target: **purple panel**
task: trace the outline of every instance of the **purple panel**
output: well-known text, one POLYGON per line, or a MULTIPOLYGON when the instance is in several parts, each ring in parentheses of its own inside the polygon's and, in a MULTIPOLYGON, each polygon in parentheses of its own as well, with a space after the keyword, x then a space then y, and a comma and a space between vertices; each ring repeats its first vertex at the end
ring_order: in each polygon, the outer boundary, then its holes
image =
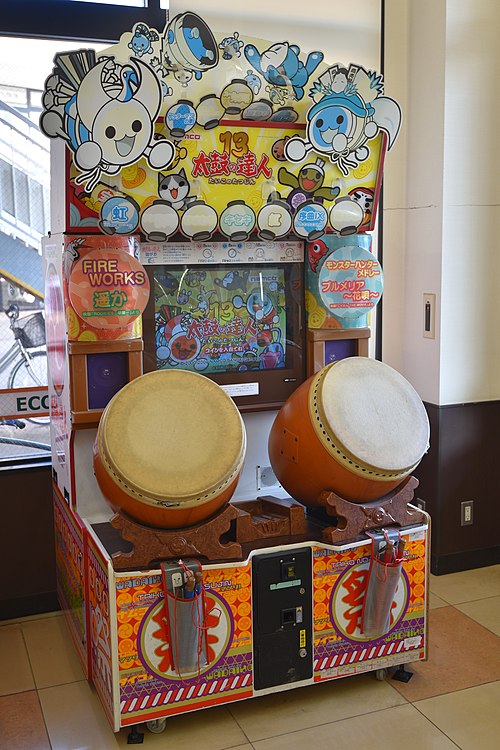
POLYGON ((324 348, 324 357, 325 359, 324 364, 326 365, 338 360, 356 355, 356 339, 342 339, 340 340, 335 340, 325 341, 324 348))
POLYGON ((124 352, 92 354, 87 355, 88 410, 104 408, 112 397, 128 382, 128 354, 124 352))

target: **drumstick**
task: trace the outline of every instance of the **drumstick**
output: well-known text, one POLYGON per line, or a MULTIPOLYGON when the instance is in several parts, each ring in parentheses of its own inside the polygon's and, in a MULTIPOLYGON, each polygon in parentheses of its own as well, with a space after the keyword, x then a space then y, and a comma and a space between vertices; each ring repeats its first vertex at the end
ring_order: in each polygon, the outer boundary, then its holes
POLYGON ((403 558, 405 546, 406 546, 406 539, 402 537, 400 537, 397 550, 397 557, 400 561, 403 558))
POLYGON ((389 540, 387 543, 382 555, 382 562, 385 563, 391 563, 393 560, 394 546, 393 542, 389 540))

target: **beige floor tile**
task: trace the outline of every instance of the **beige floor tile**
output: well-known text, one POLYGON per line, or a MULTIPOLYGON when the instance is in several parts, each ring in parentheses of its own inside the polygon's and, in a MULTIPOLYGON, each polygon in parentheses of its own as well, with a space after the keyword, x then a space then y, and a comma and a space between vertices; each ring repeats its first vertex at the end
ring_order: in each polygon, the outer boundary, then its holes
POLYGON ((500 637, 500 596, 490 598, 467 603, 456 606, 458 609, 500 637))
POLYGON ((0 697, 0 746, 6 750, 50 750, 50 746, 42 715, 38 698, 36 691, 29 691, 0 697))
POLYGON ((86 680, 78 682, 41 689, 38 693, 52 750, 72 750, 76 749, 95 750, 116 750, 118 743, 101 706, 97 695, 86 680))
MULTIPOLYGON (((244 746, 244 750, 251 749, 246 736, 231 715, 226 707, 216 707, 178 716, 167 718, 166 728, 163 734, 150 734, 147 729, 141 729, 145 734, 145 741, 152 750, 170 748, 177 750, 222 750, 229 748, 244 746)), ((128 730, 124 729, 118 734, 118 744, 121 749, 127 747, 127 740, 128 730)))
POLYGON ((498 681, 417 702, 414 706, 447 735, 463 750, 497 750, 500 746, 500 682, 498 681))
POLYGON ((317 750, 333 750, 333 748, 371 748, 375 750, 451 750, 458 749, 446 736, 412 706, 405 705, 299 731, 260 741, 253 743, 255 750, 303 750, 308 747, 317 750))
POLYGON ((442 599, 431 592, 430 591, 429 603, 429 607, 430 609, 434 609, 446 606, 448 606, 447 602, 442 599))
POLYGON ((36 620, 23 623, 22 627, 37 688, 43 688, 73 682, 84 679, 84 674, 71 637, 63 615, 61 613, 58 617, 36 620))
MULTIPOLYGON (((127 740, 129 729, 123 729, 115 734, 110 727, 97 694, 86 680, 66 685, 47 688, 39 691, 40 700, 51 744, 52 750, 67 750, 75 748, 85 748, 85 750, 112 750, 128 747, 127 740)), ((165 731, 161 734, 150 733, 143 725, 138 728, 145 735, 144 739, 151 750, 158 750, 170 747, 180 750, 223 750, 230 748, 244 746, 241 750, 251 750, 246 737, 225 707, 219 707, 185 715, 169 718, 165 731)))
POLYGON ((387 683, 375 680, 374 675, 362 675, 354 677, 344 678, 335 681, 272 694, 233 704, 229 709, 251 742, 262 739, 346 718, 403 704, 406 700, 387 683))
POLYGON ((439 576, 430 575, 430 588, 433 593, 450 604, 457 604, 500 595, 500 565, 495 565, 462 572, 439 576))
POLYGON ((7 695, 24 691, 33 690, 35 685, 21 628, 18 624, 10 626, 2 626, 0 629, 0 663, 2 666, 0 672, 0 695, 7 695))

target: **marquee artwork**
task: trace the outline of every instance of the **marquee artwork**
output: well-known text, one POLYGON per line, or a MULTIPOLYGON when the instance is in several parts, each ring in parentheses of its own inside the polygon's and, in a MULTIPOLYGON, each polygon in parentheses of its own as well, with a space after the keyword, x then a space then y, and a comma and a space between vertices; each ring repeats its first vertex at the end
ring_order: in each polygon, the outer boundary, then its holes
POLYGON ((87 49, 58 54, 45 87, 40 125, 46 136, 63 139, 68 148, 68 230, 127 235, 140 232, 146 240, 157 242, 183 239, 203 242, 214 236, 234 241, 252 239, 270 240, 292 235, 312 242, 328 232, 342 236, 373 229, 385 151, 393 146, 402 118, 398 103, 384 95, 382 76, 354 64, 327 64, 321 51, 304 52, 295 43, 248 38, 241 29, 225 35, 214 33, 197 13, 187 12, 174 16, 160 32, 140 22, 115 45, 100 53, 87 49))

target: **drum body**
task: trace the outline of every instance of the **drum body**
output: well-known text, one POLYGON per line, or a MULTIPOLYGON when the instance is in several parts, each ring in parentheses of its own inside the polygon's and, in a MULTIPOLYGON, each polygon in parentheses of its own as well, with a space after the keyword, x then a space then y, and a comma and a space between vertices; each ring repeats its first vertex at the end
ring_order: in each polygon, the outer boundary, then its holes
POLYGON ((202 375, 186 371, 164 371, 146 374, 132 381, 119 391, 108 404, 101 417, 94 446, 94 473, 104 496, 113 508, 121 510, 135 520, 146 525, 166 529, 187 527, 204 521, 228 503, 237 485, 246 450, 245 428, 239 412, 231 398, 215 383, 202 375))
POLYGON ((383 363, 363 357, 350 357, 329 365, 303 383, 290 397, 277 415, 269 436, 269 456, 273 469, 281 484, 293 498, 309 506, 320 505, 319 496, 324 491, 331 491, 352 502, 366 502, 381 498, 400 484, 417 466, 429 445, 429 423, 425 409, 416 391, 399 373, 383 363))

